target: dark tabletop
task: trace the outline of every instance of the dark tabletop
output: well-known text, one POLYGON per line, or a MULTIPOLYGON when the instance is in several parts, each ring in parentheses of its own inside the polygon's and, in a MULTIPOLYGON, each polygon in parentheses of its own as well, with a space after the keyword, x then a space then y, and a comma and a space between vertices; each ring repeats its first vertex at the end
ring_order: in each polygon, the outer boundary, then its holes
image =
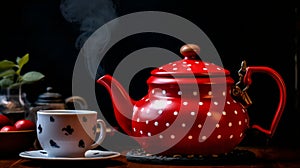
POLYGON ((223 160, 221 161, 213 157, 214 160, 209 161, 199 160, 199 157, 195 156, 191 156, 195 159, 191 159, 191 157, 185 158, 180 162, 177 155, 177 160, 171 161, 165 160, 169 158, 157 156, 159 157, 142 157, 138 161, 137 157, 131 158, 128 154, 133 151, 124 151, 119 157, 103 160, 91 160, 87 161, 79 160, 66 161, 48 160, 34 160, 22 158, 17 155, 19 154, 2 156, 0 158, 0 167, 2 168, 6 167, 13 168, 25 168, 60 167, 82 167, 86 168, 91 167, 95 168, 98 167, 116 167, 114 168, 123 167, 153 167, 157 168, 162 167, 175 168, 187 167, 191 168, 196 167, 246 167, 256 168, 259 167, 294 168, 292 167, 299 168, 300 166, 300 150, 296 148, 285 148, 265 147, 261 148, 247 147, 241 147, 237 150, 248 151, 247 155, 249 156, 249 160, 243 162, 240 158, 240 160, 236 162, 232 160, 227 162, 223 160), (249 154, 253 153, 255 157, 253 158, 249 154), (195 161, 196 157, 199 161, 195 161), (160 161, 157 159, 163 159, 160 161), (150 160, 154 158, 154 160, 150 160))

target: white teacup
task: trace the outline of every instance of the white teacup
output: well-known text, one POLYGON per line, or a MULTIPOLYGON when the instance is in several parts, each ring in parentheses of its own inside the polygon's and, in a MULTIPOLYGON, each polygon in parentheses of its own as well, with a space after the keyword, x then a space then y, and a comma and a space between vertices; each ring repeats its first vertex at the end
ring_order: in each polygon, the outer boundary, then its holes
POLYGON ((37 112, 37 137, 41 146, 47 153, 49 157, 83 157, 86 151, 98 147, 103 141, 105 137, 106 133, 106 126, 104 121, 100 119, 97 119, 97 112, 88 110, 41 110, 37 112), (100 128, 100 132, 97 133, 98 128, 100 128), (97 134, 98 136, 96 140, 97 134))

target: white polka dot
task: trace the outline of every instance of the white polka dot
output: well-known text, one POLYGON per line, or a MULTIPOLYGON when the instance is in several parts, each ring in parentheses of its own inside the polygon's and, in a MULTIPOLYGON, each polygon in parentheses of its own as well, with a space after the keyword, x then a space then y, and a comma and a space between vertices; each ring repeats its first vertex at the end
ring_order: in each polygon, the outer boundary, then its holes
POLYGON ((224 90, 222 93, 223 96, 226 96, 226 92, 224 90))
POLYGON ((198 128, 202 128, 202 125, 200 124, 198 124, 198 128))
POLYGON ((153 88, 151 92, 153 95, 155 92, 155 90, 153 88))
POLYGON ((196 96, 198 95, 198 92, 197 91, 193 91, 193 95, 196 96))
POLYGON ((219 124, 216 124, 216 128, 219 128, 219 124))
POLYGON ((208 95, 212 95, 212 91, 210 91, 209 90, 208 95))
POLYGON ((158 122, 157 121, 153 123, 155 124, 153 125, 158 126, 158 122))
POLYGON ((230 104, 230 102, 228 101, 225 103, 230 104))
POLYGON ((133 131, 136 132, 136 128, 133 128, 133 131))
POLYGON ((162 139, 163 139, 163 135, 159 135, 159 138, 162 139))
POLYGON ((168 123, 165 124, 167 128, 168 127, 171 125, 168 123))
POLYGON ((232 125, 231 121, 230 123, 229 121, 228 126, 231 127, 232 125))
POLYGON ((220 139, 221 139, 221 135, 218 135, 217 138, 220 139))
POLYGON ((175 62, 173 65, 172 63, 172 66, 176 66, 175 62))
POLYGON ((140 134, 143 134, 143 132, 144 131, 140 130, 140 134))
POLYGON ((147 134, 150 138, 151 134, 149 131, 147 134))
POLYGON ((243 133, 241 133, 240 136, 241 138, 243 135, 243 133))
POLYGON ((208 63, 203 63, 207 66, 210 64, 208 63))
POLYGON ((238 115, 236 114, 238 114, 237 110, 234 110, 234 114, 238 115))
POLYGON ((185 70, 190 71, 191 71, 191 68, 188 68, 185 70))
POLYGON ((149 100, 149 98, 148 98, 144 101, 148 102, 149 100))
POLYGON ((162 94, 164 94, 165 96, 166 92, 165 90, 164 90, 162 90, 162 94))
POLYGON ((184 123, 182 123, 181 126, 184 127, 187 125, 184 123))
POLYGON ((240 125, 243 123, 240 121, 237 123, 240 125))
POLYGON ((195 115, 195 112, 193 112, 189 113, 193 116, 195 115))
POLYGON ((206 136, 202 136, 202 140, 206 140, 208 138, 206 136))
POLYGON ((178 95, 182 95, 182 91, 178 91, 177 95, 178 93, 178 95))
POLYGON ((145 111, 144 110, 144 108, 141 108, 141 112, 145 111))
POLYGON ((187 64, 188 63, 184 61, 183 64, 187 64))
POLYGON ((140 122, 140 118, 137 118, 137 122, 140 122))
POLYGON ((207 116, 211 116, 212 114, 213 113, 209 112, 208 111, 207 116))
POLYGON ((158 110, 158 114, 162 114, 163 110, 158 110))
POLYGON ((159 67, 160 70, 164 68, 163 67, 159 67))
POLYGON ((188 137, 188 139, 192 140, 190 139, 194 138, 190 135, 188 137))
POLYGON ((228 138, 232 139, 233 137, 233 135, 229 135, 231 136, 228 138))
POLYGON ((218 105, 218 102, 214 102, 214 105, 218 105))
POLYGON ((218 67, 215 69, 220 70, 222 69, 218 67))
POLYGON ((178 113, 177 111, 173 111, 175 112, 173 113, 175 116, 179 114, 178 113))
POLYGON ((145 121, 147 125, 149 122, 148 120, 145 121))
POLYGON ((176 68, 173 68, 174 72, 175 71, 179 68, 174 67, 176 68))
POLYGON ((233 101, 234 103, 238 103, 234 100, 233 101))
POLYGON ((170 137, 171 139, 175 139, 175 135, 172 134, 170 137))
POLYGON ((202 106, 203 104, 203 102, 199 102, 199 105, 202 106))
POLYGON ((207 70, 207 68, 203 68, 203 70, 207 70))
POLYGON ((172 104, 172 101, 168 100, 170 101, 167 101, 167 104, 170 104, 168 105, 172 104))
POLYGON ((188 105, 188 102, 183 102, 183 105, 186 105, 184 106, 188 105))
POLYGON ((224 111, 221 113, 224 115, 226 115, 226 112, 224 111))
POLYGON ((249 120, 245 119, 245 123, 247 123, 247 121, 249 120))
POLYGON ((187 66, 191 67, 192 65, 191 64, 187 64, 187 66))
POLYGON ((245 113, 245 109, 242 109, 242 112, 245 113))
POLYGON ((199 62, 197 61, 194 63, 199 64, 199 62))

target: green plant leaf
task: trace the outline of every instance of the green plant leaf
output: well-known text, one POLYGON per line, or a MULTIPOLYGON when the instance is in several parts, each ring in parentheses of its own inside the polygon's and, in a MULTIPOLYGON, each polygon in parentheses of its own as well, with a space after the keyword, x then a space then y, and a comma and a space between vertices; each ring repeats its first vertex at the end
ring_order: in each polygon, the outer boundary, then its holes
POLYGON ((12 68, 16 66, 17 66, 14 62, 7 60, 2 60, 4 61, 0 61, 0 72, 2 72, 12 68))
POLYGON ((10 86, 12 83, 13 85, 13 81, 11 79, 7 78, 4 78, 0 80, 0 87, 2 88, 6 88, 10 86))
POLYGON ((25 73, 21 78, 22 83, 28 83, 37 81, 42 79, 43 77, 44 79, 44 75, 42 73, 34 71, 30 71, 30 72, 25 73))
POLYGON ((18 64, 19 68, 16 72, 19 76, 21 71, 21 70, 24 65, 29 61, 29 54, 28 53, 26 54, 21 58, 18 57, 16 60, 16 61, 18 64))
POLYGON ((23 75, 21 75, 21 71, 23 67, 29 60, 29 55, 28 53, 21 57, 22 58, 18 57, 16 59, 16 63, 13 62, 8 60, 4 60, 0 61, 0 87, 3 88, 14 88, 18 87, 23 84, 32 83, 42 79, 44 76, 43 74, 39 72, 33 71, 28 72, 23 75))
POLYGON ((16 73, 15 70, 11 69, 7 69, 9 70, 4 71, 1 73, 0 74, 0 78, 14 75, 16 73))

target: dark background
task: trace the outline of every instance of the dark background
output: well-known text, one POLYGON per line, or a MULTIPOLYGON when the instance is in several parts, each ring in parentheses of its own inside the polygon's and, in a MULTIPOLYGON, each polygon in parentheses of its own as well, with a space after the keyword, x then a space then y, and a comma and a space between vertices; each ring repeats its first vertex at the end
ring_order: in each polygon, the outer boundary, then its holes
MULTIPOLYGON (((210 39, 218 51, 225 68, 231 71, 232 77, 237 80, 237 72, 243 59, 250 65, 262 65, 271 67, 281 74, 287 85, 287 105, 274 137, 268 144, 275 145, 298 145, 300 130, 298 122, 299 115, 298 100, 299 94, 298 90, 299 84, 296 80, 299 76, 296 72, 299 68, 295 61, 299 48, 297 41, 299 37, 299 16, 298 9, 294 7, 287 8, 274 4, 263 5, 259 4, 244 4, 239 6, 219 7, 215 4, 211 5, 197 5, 192 1, 153 0, 149 1, 125 0, 114 0, 113 3, 116 16, 120 16, 133 12, 148 10, 155 10, 169 12, 184 17, 199 26, 210 39)), ((46 77, 43 81, 24 87, 30 102, 34 102, 39 94, 43 93, 47 86, 51 86, 66 98, 72 95, 71 88, 73 67, 77 57, 80 47, 75 45, 77 37, 81 34, 80 24, 68 22, 62 15, 59 6, 61 1, 55 0, 38 1, 34 0, 25 1, 17 0, 11 0, 0 6, 0 18, 1 22, 0 31, 1 44, 0 49, 0 59, 7 59, 14 60, 17 56, 21 57, 27 53, 30 53, 30 62, 24 67, 24 71, 33 70, 42 72, 46 77)), ((155 34, 140 34, 122 40, 106 55, 106 59, 101 65, 104 70, 97 75, 101 76, 106 73, 112 73, 118 61, 131 52, 141 48, 155 46, 165 48, 179 54, 179 49, 182 43, 172 38, 155 34)), ((268 129, 275 110, 278 99, 277 89, 273 80, 263 75, 254 75, 254 82, 248 92, 255 104, 249 108, 249 114, 253 123, 259 123, 268 129)), ((131 85, 136 89, 131 89, 130 94, 134 99, 139 99, 148 91, 144 80, 148 78, 149 72, 145 71, 141 76, 137 76, 131 85)), ((99 100, 100 108, 107 111, 111 111, 111 102, 105 90, 97 85, 96 90, 97 94, 107 96, 105 100, 99 100)), ((265 144, 269 141, 263 134, 253 131, 245 141, 252 143, 265 144)), ((105 117, 110 118, 112 125, 116 125, 112 112, 105 117)))

